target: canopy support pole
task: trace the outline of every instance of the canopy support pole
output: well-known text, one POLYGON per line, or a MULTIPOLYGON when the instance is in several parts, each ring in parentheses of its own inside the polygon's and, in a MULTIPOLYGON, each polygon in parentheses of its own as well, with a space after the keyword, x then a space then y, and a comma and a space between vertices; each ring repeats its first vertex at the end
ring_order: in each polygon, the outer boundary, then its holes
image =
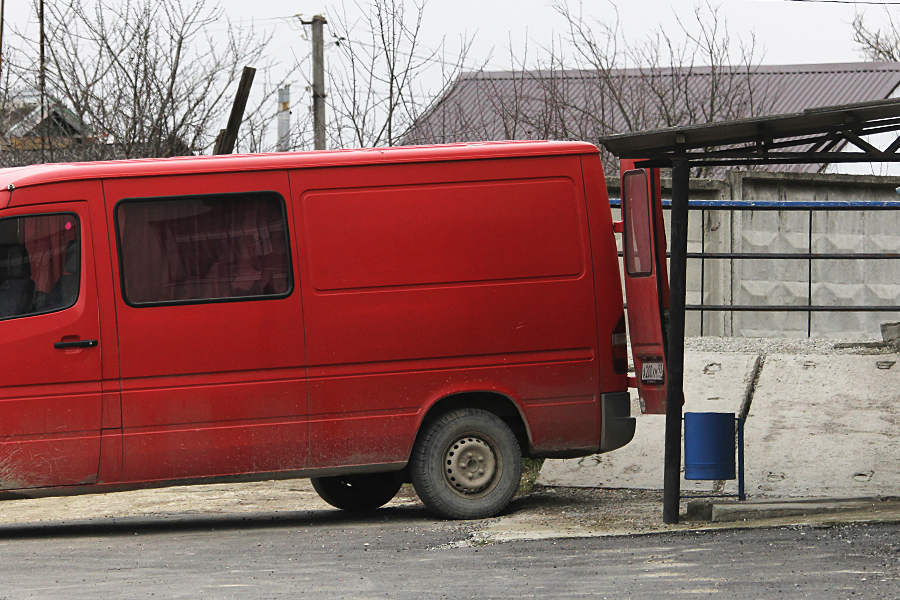
POLYGON ((670 313, 668 335, 666 402, 663 515, 663 523, 678 523, 680 503, 682 422, 686 285, 686 267, 690 165, 686 159, 675 159, 672 164, 672 201, 670 242, 671 256, 669 269, 670 277, 670 313))

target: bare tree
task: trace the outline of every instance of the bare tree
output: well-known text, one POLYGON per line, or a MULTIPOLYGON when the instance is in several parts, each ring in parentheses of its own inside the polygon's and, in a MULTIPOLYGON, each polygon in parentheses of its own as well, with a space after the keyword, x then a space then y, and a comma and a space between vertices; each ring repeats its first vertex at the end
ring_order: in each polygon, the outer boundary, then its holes
POLYGON ((436 48, 425 48, 420 37, 427 3, 419 0, 373 0, 366 4, 357 2, 353 6, 362 17, 353 19, 344 4, 340 15, 329 15, 329 24, 334 35, 336 52, 329 58, 328 73, 330 124, 330 146, 337 147, 391 146, 398 143, 412 124, 427 110, 432 100, 447 91, 461 72, 471 41, 461 37, 456 50, 451 54, 446 39, 442 38, 436 48))
MULTIPOLYGON (((759 114, 771 106, 771 98, 761 97, 752 84, 752 75, 759 64, 760 56, 753 36, 735 43, 728 30, 727 23, 717 7, 708 2, 695 6, 690 23, 676 15, 679 27, 675 32, 660 28, 636 43, 624 38, 617 19, 610 23, 587 22, 580 8, 574 12, 566 3, 557 2, 555 8, 566 20, 577 64, 589 73, 597 88, 593 98, 604 105, 587 107, 598 117, 596 129, 602 134, 731 119, 759 114)), ((614 15, 616 6, 610 4, 614 15)))
POLYGON ((21 70, 9 67, 10 62, 14 64, 21 55, 21 51, 15 47, 4 47, 3 52, 2 72, 0 72, 0 131, 5 135, 31 111, 40 110, 37 101, 37 95, 33 92, 29 93, 31 81, 23 80, 23 74, 21 70))
POLYGON ((856 13, 852 25, 854 36, 854 41, 868 60, 896 62, 900 61, 900 30, 889 9, 885 7, 883 12, 887 20, 885 28, 871 28, 866 24, 863 13, 856 13))
POLYGON ((550 44, 535 51, 510 51, 510 70, 464 74, 456 84, 460 87, 437 103, 434 111, 416 125, 410 137, 416 141, 455 141, 481 135, 481 139, 523 138, 596 140, 598 136, 663 127, 732 119, 763 114, 771 110, 775 97, 753 80, 761 58, 753 36, 736 40, 729 34, 727 23, 717 7, 708 2, 700 4, 672 30, 660 28, 637 40, 626 38, 619 22, 615 3, 610 2, 601 22, 587 17, 581 4, 557 0, 553 7, 566 23, 565 31, 550 44), (465 98, 465 106, 455 106, 459 96, 465 98), (457 127, 443 125, 456 120, 457 127))
MULTIPOLYGON (((269 65, 266 56, 270 35, 230 24, 219 4, 205 0, 58 0, 45 6, 46 49, 48 54, 46 72, 48 103, 68 112, 69 119, 80 124, 83 133, 78 144, 50 135, 50 160, 75 156, 83 160, 177 155, 203 152, 212 145, 217 131, 223 126, 242 67, 249 64, 263 70, 269 65)), ((22 51, 5 64, 25 82, 38 80, 37 42, 19 31, 15 36, 22 51)), ((257 94, 258 102, 273 106, 272 99, 257 94)), ((259 146, 252 140, 244 146, 259 146)), ((251 117, 259 110, 251 107, 251 117)))

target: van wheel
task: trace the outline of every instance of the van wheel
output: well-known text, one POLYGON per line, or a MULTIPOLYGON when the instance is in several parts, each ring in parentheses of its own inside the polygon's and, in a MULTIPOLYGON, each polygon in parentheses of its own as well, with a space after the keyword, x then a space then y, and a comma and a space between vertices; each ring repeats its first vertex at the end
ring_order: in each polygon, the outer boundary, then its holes
POLYGON ((428 509, 439 516, 452 519, 474 519, 494 516, 505 508, 517 490, 521 474, 521 453, 519 443, 508 425, 493 413, 479 409, 459 409, 445 414, 425 428, 414 449, 411 464, 411 478, 417 493, 428 509))
POLYGON ((353 512, 363 512, 376 509, 384 505, 394 497, 402 485, 401 479, 396 472, 311 478, 312 485, 321 498, 330 505, 343 510, 353 512))

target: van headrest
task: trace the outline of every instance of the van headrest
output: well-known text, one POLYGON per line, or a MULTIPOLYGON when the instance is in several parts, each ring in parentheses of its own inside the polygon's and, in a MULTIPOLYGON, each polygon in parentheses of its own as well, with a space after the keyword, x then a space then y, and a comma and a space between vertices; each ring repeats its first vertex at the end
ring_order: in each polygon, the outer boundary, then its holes
POLYGON ((0 246, 0 279, 30 279, 31 275, 30 265, 27 250, 23 244, 12 244, 10 245, 0 246))
POLYGON ((76 240, 70 240, 65 247, 64 260, 64 273, 76 274, 78 272, 79 262, 79 248, 76 240))

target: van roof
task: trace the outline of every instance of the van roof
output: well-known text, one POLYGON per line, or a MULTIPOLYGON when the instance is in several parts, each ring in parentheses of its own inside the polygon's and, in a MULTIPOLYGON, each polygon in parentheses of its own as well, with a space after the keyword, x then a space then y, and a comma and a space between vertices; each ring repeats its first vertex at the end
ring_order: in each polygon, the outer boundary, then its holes
MULTIPOLYGON (((406 163, 574 154, 598 153, 596 146, 586 142, 526 141, 492 141, 438 145, 260 154, 195 156, 72 163, 55 163, 0 169, 0 190, 57 182, 74 180, 198 173, 269 170, 343 166, 384 163, 406 163)), ((7 201, 0 198, 0 209, 5 207, 7 201)))

